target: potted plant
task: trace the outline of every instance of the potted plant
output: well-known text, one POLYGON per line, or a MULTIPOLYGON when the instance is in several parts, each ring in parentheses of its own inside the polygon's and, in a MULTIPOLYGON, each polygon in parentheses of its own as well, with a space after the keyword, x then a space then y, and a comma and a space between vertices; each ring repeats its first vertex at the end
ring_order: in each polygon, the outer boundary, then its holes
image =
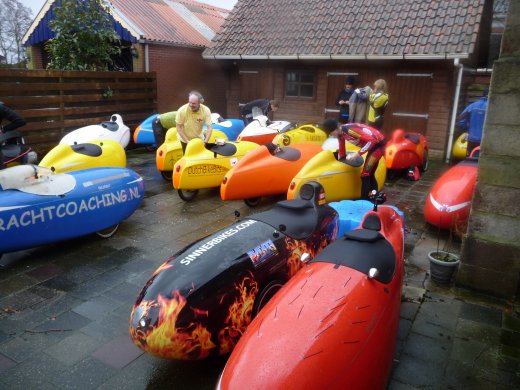
POLYGON ((451 281, 454 273, 458 268, 460 261, 458 253, 453 253, 450 249, 452 245, 453 235, 453 230, 450 230, 448 237, 445 242, 444 247, 440 250, 440 228, 438 234, 437 246, 436 250, 429 252, 428 257, 430 265, 430 274, 433 281, 440 283, 449 284, 451 281))

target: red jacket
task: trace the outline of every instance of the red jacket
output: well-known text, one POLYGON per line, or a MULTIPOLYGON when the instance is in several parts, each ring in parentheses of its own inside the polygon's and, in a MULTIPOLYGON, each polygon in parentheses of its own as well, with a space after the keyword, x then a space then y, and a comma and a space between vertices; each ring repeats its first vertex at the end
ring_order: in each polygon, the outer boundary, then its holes
POLYGON ((338 158, 342 158, 346 155, 345 144, 345 140, 360 147, 359 154, 362 155, 369 151, 381 146, 381 142, 385 140, 384 135, 376 129, 368 125, 357 123, 352 123, 341 126, 341 132, 339 136, 339 143, 338 158))

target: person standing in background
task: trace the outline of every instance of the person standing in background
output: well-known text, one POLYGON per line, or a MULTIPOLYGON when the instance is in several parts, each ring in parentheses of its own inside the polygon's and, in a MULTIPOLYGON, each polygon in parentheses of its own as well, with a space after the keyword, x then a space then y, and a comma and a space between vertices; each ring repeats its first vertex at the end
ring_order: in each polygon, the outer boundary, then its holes
POLYGON ((336 105, 339 106, 339 115, 338 120, 340 124, 345 124, 349 122, 349 101, 354 91, 354 78, 350 76, 345 79, 345 87, 340 92, 336 100, 336 105))
POLYGON ((369 107, 368 112, 367 123, 371 126, 379 130, 383 128, 384 114, 389 102, 389 96, 387 90, 387 82, 383 79, 379 79, 374 82, 373 89, 372 93, 369 98, 369 107))
POLYGON ((481 98, 475 102, 467 106, 459 116, 459 121, 465 121, 468 125, 468 134, 462 138, 463 142, 467 141, 467 155, 469 156, 472 151, 475 147, 480 146, 482 136, 485 117, 488 101, 488 89, 485 89, 481 98))
POLYGON ((368 100, 373 90, 368 86, 363 88, 359 88, 355 89, 349 100, 349 116, 348 123, 366 123, 368 104, 368 100))
POLYGON ((185 152, 187 144, 191 139, 200 138, 206 143, 210 140, 212 132, 211 110, 207 106, 203 105, 204 99, 200 93, 196 91, 191 91, 189 94, 189 99, 188 103, 180 107, 177 111, 175 121, 178 134, 177 135, 182 147, 183 153, 185 152), (206 125, 207 129, 204 135, 202 130, 205 123, 206 125))

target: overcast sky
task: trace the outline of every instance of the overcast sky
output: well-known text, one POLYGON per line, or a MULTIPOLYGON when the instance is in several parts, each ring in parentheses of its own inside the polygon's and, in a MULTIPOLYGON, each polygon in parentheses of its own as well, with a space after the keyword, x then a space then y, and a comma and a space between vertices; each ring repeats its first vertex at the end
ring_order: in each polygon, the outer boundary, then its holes
MULTIPOLYGON (((198 1, 216 6, 227 9, 232 9, 235 4, 237 0, 196 0, 198 1)), ((32 10, 32 16, 35 17, 45 2, 45 0, 21 0, 22 4, 28 7, 32 10)))

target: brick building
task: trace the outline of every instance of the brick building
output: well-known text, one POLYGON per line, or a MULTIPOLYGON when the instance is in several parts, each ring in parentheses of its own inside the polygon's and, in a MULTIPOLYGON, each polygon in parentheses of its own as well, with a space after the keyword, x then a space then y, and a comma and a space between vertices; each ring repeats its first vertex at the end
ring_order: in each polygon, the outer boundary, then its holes
MULTIPOLYGON (((202 60, 202 51, 206 48, 228 14, 228 10, 189 0, 168 1, 158 0, 151 1, 143 0, 110 0, 110 13, 114 28, 121 40, 122 53, 116 62, 116 70, 156 72, 157 78, 157 108, 159 112, 175 110, 187 101, 187 93, 193 89, 200 90, 206 98, 206 102, 213 111, 225 113, 225 93, 226 77, 223 70, 216 68, 215 64, 202 60)), ((47 0, 22 39, 30 58, 29 67, 33 69, 42 69, 47 67, 48 59, 44 47, 46 41, 55 35, 47 24, 55 17, 54 9, 62 4, 60 0, 47 0)))
POLYGON ((300 122, 319 122, 328 116, 336 116, 338 110, 335 100, 347 76, 353 76, 358 86, 371 85, 376 79, 383 78, 389 83, 390 103, 386 113, 384 130, 387 134, 397 127, 426 134, 431 146, 431 153, 441 157, 447 154, 455 128, 455 118, 460 106, 464 104, 466 85, 473 81, 466 71, 487 68, 493 2, 488 0, 423 1, 419 0, 384 1, 364 0, 340 1, 300 0, 297 4, 290 0, 268 0, 261 2, 250 0, 238 0, 212 45, 203 52, 204 58, 230 68, 230 81, 228 89, 227 113, 237 114, 237 103, 260 97, 276 98, 282 103, 275 117, 300 122))

